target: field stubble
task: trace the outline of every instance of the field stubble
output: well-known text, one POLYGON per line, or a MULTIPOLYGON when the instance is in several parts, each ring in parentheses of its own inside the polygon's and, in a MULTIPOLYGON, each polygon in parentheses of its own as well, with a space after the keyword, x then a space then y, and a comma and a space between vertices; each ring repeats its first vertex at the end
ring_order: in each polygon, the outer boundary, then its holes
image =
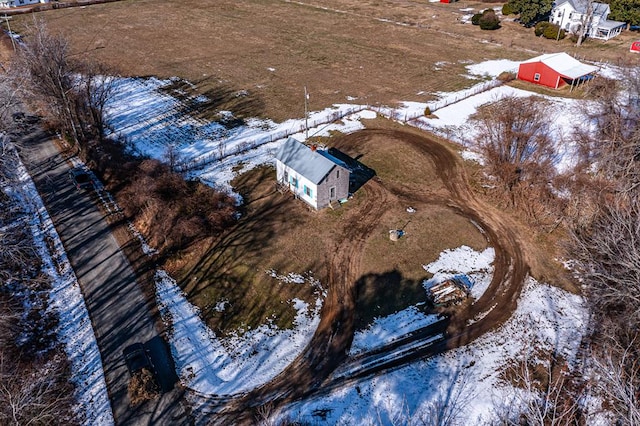
MULTIPOLYGON (((304 116, 304 85, 310 93, 310 110, 318 110, 336 103, 350 102, 391 105, 400 101, 428 101, 438 92, 459 90, 474 84, 464 67, 470 63, 503 58, 521 60, 531 56, 533 52, 555 49, 557 45, 535 38, 520 26, 506 22, 501 30, 489 32, 459 21, 465 7, 485 8, 486 4, 461 1, 450 5, 412 1, 340 1, 330 0, 299 2, 276 0, 224 0, 213 2, 167 0, 162 2, 136 0, 49 11, 41 14, 52 30, 62 32, 70 39, 73 50, 108 64, 124 75, 141 76, 179 77, 195 82, 200 93, 235 90, 251 99, 243 104, 253 107, 240 112, 244 117, 255 116, 271 118, 277 121, 304 116)), ((32 22, 31 16, 16 16, 13 25, 21 32, 32 22)))

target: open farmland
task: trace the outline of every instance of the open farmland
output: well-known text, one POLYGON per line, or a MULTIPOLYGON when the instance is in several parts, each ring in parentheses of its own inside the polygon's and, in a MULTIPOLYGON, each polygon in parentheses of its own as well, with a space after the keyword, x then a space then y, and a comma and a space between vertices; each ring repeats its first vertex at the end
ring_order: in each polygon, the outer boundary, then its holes
MULTIPOLYGON (((466 345, 504 322, 512 314, 530 268, 533 276, 553 278, 564 274, 549 253, 530 241, 528 230, 513 222, 509 212, 492 209, 478 193, 469 164, 460 161, 456 148, 436 137, 380 118, 370 120, 374 113, 363 120, 364 131, 343 134, 333 131, 332 138, 314 137, 314 141, 335 147, 376 171, 376 176, 339 210, 311 211, 303 204, 274 190, 274 170, 267 165, 254 168, 237 159, 233 189, 244 198, 240 220, 222 235, 181 253, 163 265, 200 310, 199 315, 219 338, 229 341, 264 325, 295 329, 300 314, 314 316, 323 307, 316 333, 287 368, 271 380, 244 398, 233 401, 233 386, 207 389, 203 394, 230 395, 228 407, 249 416, 256 402, 292 400, 311 390, 341 362, 356 332, 406 307, 429 311, 422 280, 432 275, 425 266, 445 250, 466 245, 476 250, 496 247, 495 273, 485 295, 474 304, 466 303, 447 322, 453 337, 447 340, 447 349, 466 345), (407 234, 395 243, 388 239, 389 229, 401 229, 407 234), (316 298, 316 310, 300 310, 300 300, 311 305, 316 298)), ((462 7, 484 8, 486 4, 463 2, 451 5, 404 1, 326 1, 308 2, 239 0, 204 4, 193 2, 123 2, 46 12, 50 27, 65 32, 76 50, 110 64, 123 75, 179 76, 163 95, 174 95, 179 101, 192 100, 190 83, 210 101, 194 114, 190 104, 183 109, 203 122, 220 119, 222 110, 232 110, 240 128, 245 118, 264 117, 280 120, 303 116, 303 85, 311 92, 310 108, 313 112, 336 103, 380 105, 404 101, 425 101, 438 97, 438 92, 460 90, 490 76, 470 75, 464 66, 489 59, 522 59, 543 51, 557 50, 556 44, 526 35, 521 27, 507 21, 501 31, 489 33, 459 22, 462 7)), ((615 59, 621 51, 619 42, 589 45, 579 52, 594 59, 615 59)), ((140 116, 140 122, 158 112, 169 114, 161 108, 140 116)), ((187 146, 197 138, 175 137, 187 146)), ((568 41, 559 44, 563 50, 573 50, 568 41)), ((218 377, 217 363, 213 371, 208 377, 218 377)), ((205 374, 190 372, 198 381, 205 374)))
MULTIPOLYGON (((324 285, 329 281, 327 266, 339 245, 349 245, 350 231, 358 222, 362 206, 368 203, 379 204, 382 213, 363 242, 364 252, 344 258, 353 260, 362 255, 362 261, 355 264, 358 276, 367 277, 362 287, 358 310, 359 326, 365 326, 374 318, 426 300, 422 281, 430 276, 421 265, 435 260, 444 249, 466 245, 479 250, 486 248, 487 240, 470 221, 445 206, 414 201, 410 196, 386 196, 378 200, 365 185, 339 210, 310 211, 306 205, 274 190, 275 172, 271 167, 262 167, 243 174, 233 183, 243 197, 245 212, 238 225, 221 239, 213 241, 206 251, 193 258, 185 258, 171 267, 194 303, 202 308, 203 317, 214 330, 222 333, 259 326, 267 318, 274 318, 275 324, 285 328, 290 327, 296 312, 287 301, 296 298, 312 301, 315 287, 279 279, 271 274, 308 273, 324 285), (403 229, 408 234, 395 243, 388 239, 388 229, 403 229), (226 300, 229 306, 222 312, 214 307, 221 300, 226 300), (418 211, 410 214, 405 210, 411 205, 418 211)), ((397 139, 382 136, 360 139, 356 134, 331 139, 332 144, 369 167, 376 167, 377 179, 394 188, 409 192, 426 190, 430 193, 446 196, 446 191, 432 159, 397 139), (391 168, 384 169, 384 164, 391 164, 391 168)), ((393 124, 380 120, 369 125, 398 130, 393 124)))
MULTIPOLYGON (((38 15, 44 17, 51 29, 61 31, 70 39, 73 50, 109 64, 124 75, 138 76, 181 77, 195 83, 199 91, 219 100, 218 107, 231 109, 239 117, 267 117, 277 121, 304 116, 303 86, 311 93, 309 109, 318 110, 336 103, 352 102, 390 105, 398 101, 423 101, 432 99, 436 92, 453 91, 473 85, 464 68, 469 63, 492 59, 525 59, 539 52, 563 50, 573 53, 575 49, 568 40, 558 43, 533 37, 531 32, 512 22, 503 22, 503 28, 497 31, 482 31, 477 27, 461 23, 461 18, 470 12, 461 10, 469 7, 479 10, 489 5, 485 3, 462 1, 452 4, 444 4, 414 1, 311 0, 298 2, 278 0, 223 0, 212 2, 188 0, 170 0, 164 1, 136 0, 49 11, 38 15), (243 101, 239 104, 233 95, 242 95, 243 101)), ((606 44, 590 42, 577 53, 598 60, 615 60, 618 56, 628 54, 624 37, 606 44)), ((15 16, 14 25, 19 32, 26 32, 24 26, 32 22, 32 16, 15 16)))

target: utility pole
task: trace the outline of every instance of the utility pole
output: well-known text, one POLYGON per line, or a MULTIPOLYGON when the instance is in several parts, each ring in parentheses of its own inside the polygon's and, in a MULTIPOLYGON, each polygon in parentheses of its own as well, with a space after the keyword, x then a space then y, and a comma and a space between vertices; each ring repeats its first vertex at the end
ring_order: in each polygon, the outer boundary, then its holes
POLYGON ((12 18, 5 14, 2 18, 5 19, 7 27, 7 31, 8 30, 14 52, 16 51, 16 47, 14 38, 10 27, 9 20, 12 18))
POLYGON ((307 87, 305 85, 304 88, 304 102, 305 114, 304 112, 305 118, 305 140, 309 139, 308 138, 308 105, 309 95, 307 91, 307 87))

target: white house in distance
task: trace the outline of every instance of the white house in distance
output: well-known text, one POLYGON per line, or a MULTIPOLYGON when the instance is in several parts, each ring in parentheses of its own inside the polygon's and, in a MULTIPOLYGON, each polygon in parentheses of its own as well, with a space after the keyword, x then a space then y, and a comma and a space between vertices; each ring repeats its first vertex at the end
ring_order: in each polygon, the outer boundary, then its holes
POLYGON ((336 158, 324 150, 316 150, 290 137, 276 152, 276 176, 278 184, 289 189, 294 195, 307 203, 315 209, 321 209, 328 206, 333 202, 348 198, 349 184, 349 170, 344 162, 336 158))
POLYGON ((35 4, 43 3, 47 3, 50 1, 48 0, 0 0, 0 8, 10 8, 30 5, 35 4))
POLYGON ((583 25, 587 25, 588 29, 586 33, 588 37, 596 39, 608 40, 620 34, 626 26, 626 23, 607 19, 610 12, 609 4, 593 2, 592 5, 591 17, 589 18, 588 8, 589 0, 559 0, 553 6, 550 17, 550 21, 566 31, 573 33, 579 32, 583 25))

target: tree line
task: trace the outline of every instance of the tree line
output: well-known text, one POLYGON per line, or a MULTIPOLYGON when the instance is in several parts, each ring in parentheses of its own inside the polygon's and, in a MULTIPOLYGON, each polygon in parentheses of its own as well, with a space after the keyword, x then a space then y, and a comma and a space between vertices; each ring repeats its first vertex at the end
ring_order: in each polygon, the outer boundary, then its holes
POLYGON ((194 242, 220 233, 233 222, 236 208, 234 199, 197 181, 188 181, 174 169, 178 154, 172 146, 167 147, 167 164, 161 161, 133 155, 127 149, 126 141, 112 137, 106 138, 108 127, 105 115, 106 109, 114 93, 116 72, 73 51, 64 35, 51 33, 43 22, 35 21, 28 31, 24 44, 18 50, 11 70, 16 88, 20 87, 21 98, 42 117, 48 128, 62 136, 103 181, 107 189, 112 192, 125 215, 158 251, 162 258, 186 249, 194 242))
POLYGON ((166 259, 197 241, 218 234, 235 221, 236 208, 234 199, 196 181, 189 181, 160 161, 136 157, 127 153, 124 141, 107 138, 106 108, 114 92, 114 71, 73 51, 63 35, 51 33, 41 21, 34 21, 15 53, 8 67, 0 70, 0 425, 24 425, 77 424, 83 422, 73 411, 75 402, 67 358, 56 339, 58 317, 48 306, 50 282, 42 272, 42 262, 38 257, 23 209, 9 195, 11 186, 16 184, 16 173, 20 149, 14 136, 27 132, 27 117, 37 114, 38 122, 52 135, 58 135, 97 173, 112 192, 125 212, 127 220, 136 224, 159 250, 161 259, 166 259))
POLYGON ((56 333, 58 318, 49 308, 50 277, 42 272, 42 264, 37 254, 26 213, 23 208, 11 194, 18 181, 17 170, 18 152, 8 134, 15 129, 12 112, 18 103, 18 91, 9 84, 9 80, 4 73, 0 73, 0 424, 16 426, 22 425, 81 424, 73 411, 74 401, 74 387, 70 380, 70 366, 63 348, 57 341, 56 333))

